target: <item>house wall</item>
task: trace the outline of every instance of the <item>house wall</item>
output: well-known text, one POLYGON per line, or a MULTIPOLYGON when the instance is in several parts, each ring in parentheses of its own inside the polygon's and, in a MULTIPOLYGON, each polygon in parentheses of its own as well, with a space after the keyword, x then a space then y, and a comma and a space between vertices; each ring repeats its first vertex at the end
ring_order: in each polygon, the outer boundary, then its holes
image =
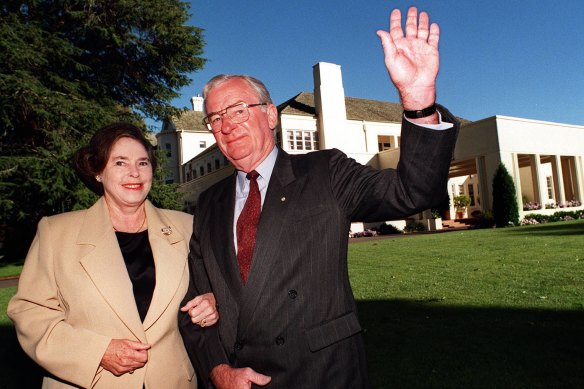
MULTIPOLYGON (((521 206, 523 195, 529 201, 547 194, 546 177, 554 175, 554 202, 558 197, 558 190, 568 178, 576 176, 577 180, 565 184, 570 186, 562 192, 583 200, 584 127, 502 116, 495 116, 466 124, 461 128, 453 156, 453 167, 448 185, 451 197, 461 193, 467 194, 470 184, 477 199, 477 205, 468 209, 469 214, 475 209, 492 210, 492 180, 500 162, 504 163, 516 183, 518 202, 521 206), (552 156, 553 163, 544 163, 537 166, 538 170, 534 176, 534 167, 519 167, 519 156, 532 156, 534 162, 540 156, 552 156), (456 171, 456 164, 466 167, 462 173, 456 171), (540 193, 535 192, 539 186, 540 193)), ((284 150, 292 154, 304 153, 311 150, 301 150, 290 147, 288 133, 292 130, 318 133, 318 149, 337 148, 361 163, 370 165, 376 168, 395 168, 399 160, 399 139, 402 123, 384 123, 355 120, 347 120, 344 91, 340 66, 321 62, 313 67, 316 116, 281 114, 279 126, 282 134, 281 145, 284 150), (389 137, 392 149, 379 152, 379 136, 389 137)), ((159 147, 163 149, 166 141, 170 144, 173 157, 181 149, 180 158, 175 159, 175 173, 184 182, 188 171, 196 170, 198 183, 189 183, 180 188, 188 193, 191 202, 195 202, 201 190, 228 173, 222 155, 217 148, 201 154, 197 148, 200 140, 208 141, 209 146, 215 143, 211 133, 191 133, 174 131, 170 134, 160 133, 159 147), (215 168, 217 157, 221 161, 219 170, 215 168), (205 174, 200 178, 200 166, 204 166, 205 174), (213 167, 211 172, 206 171, 208 162, 213 167), (179 169, 182 164, 185 168, 179 169)))
POLYGON ((196 156, 214 144, 215 140, 213 134, 209 132, 199 132, 181 131, 177 130, 172 127, 168 131, 160 133, 156 135, 159 149, 163 150, 167 150, 166 145, 170 143, 171 151, 171 155, 167 161, 167 167, 175 183, 183 182, 187 179, 182 174, 183 172, 182 165, 196 156), (200 143, 204 141, 204 146, 200 143))
MULTIPOLYGON (((524 197, 529 201, 534 201, 536 197, 534 188, 539 185, 542 194, 547 194, 546 177, 554 175, 556 186, 561 184, 553 173, 553 163, 542 163, 534 176, 531 167, 519 167, 518 159, 520 155, 537 157, 542 156, 551 156, 559 158, 563 156, 575 157, 573 167, 566 162, 562 162, 561 166, 568 166, 573 175, 578 175, 582 182, 582 170, 577 168, 581 163, 584 150, 584 127, 579 126, 502 116, 495 116, 465 125, 461 129, 455 150, 453 163, 473 159, 477 160, 477 172, 481 161, 484 170, 483 177, 479 177, 479 182, 483 209, 492 210, 492 181, 500 161, 504 164, 514 180, 517 193, 517 200, 520 207, 520 217, 523 216, 522 206, 524 197)), ((450 180, 449 185, 459 185, 463 178, 455 177, 450 180)), ((542 196, 546 202, 558 201, 556 193, 552 201, 546 196, 542 196)), ((567 191, 571 193, 578 193, 578 188, 567 191)), ((570 184, 577 186, 574 182, 570 184)))

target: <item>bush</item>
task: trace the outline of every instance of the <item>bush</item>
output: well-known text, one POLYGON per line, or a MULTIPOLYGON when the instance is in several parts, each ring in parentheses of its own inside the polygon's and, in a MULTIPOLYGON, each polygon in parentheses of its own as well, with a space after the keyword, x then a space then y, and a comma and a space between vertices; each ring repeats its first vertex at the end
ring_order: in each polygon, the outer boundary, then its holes
POLYGON ((420 232, 425 231, 424 225, 421 223, 414 221, 412 221, 408 223, 407 224, 404 228, 404 232, 408 233, 415 232, 420 232))
POLYGON ((511 225, 519 225, 519 214, 516 196, 516 190, 512 178, 509 174, 503 163, 500 163, 495 173, 493 180, 493 215, 495 223, 497 227, 505 227, 511 225))
POLYGON ((523 210, 525 211, 532 210, 537 210, 542 208, 540 204, 536 202, 524 202, 523 206, 523 210))
POLYGON ((540 224, 544 223, 571 220, 584 219, 584 211, 558 211, 551 215, 533 214, 529 214, 525 215, 523 221, 522 219, 521 225, 532 224, 540 224))
POLYGON ((495 225, 493 216, 491 211, 485 210, 485 211, 480 213, 480 214, 475 217, 476 220, 472 228, 491 228, 495 225))
POLYGON ((366 230, 359 232, 352 233, 351 232, 350 237, 355 238, 364 237, 368 237, 377 236, 377 232, 375 230, 367 229, 366 230))
POLYGON ((378 227, 377 232, 380 235, 382 235, 401 234, 403 231, 392 225, 383 223, 378 227))

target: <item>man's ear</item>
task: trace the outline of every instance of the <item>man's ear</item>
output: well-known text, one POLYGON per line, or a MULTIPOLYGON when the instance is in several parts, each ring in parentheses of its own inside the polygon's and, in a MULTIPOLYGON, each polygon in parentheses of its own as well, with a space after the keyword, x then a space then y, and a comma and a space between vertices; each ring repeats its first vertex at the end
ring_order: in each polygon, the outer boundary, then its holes
POLYGON ((269 104, 267 108, 267 112, 269 125, 271 129, 277 128, 276 127, 278 123, 278 114, 277 107, 273 104, 269 104))

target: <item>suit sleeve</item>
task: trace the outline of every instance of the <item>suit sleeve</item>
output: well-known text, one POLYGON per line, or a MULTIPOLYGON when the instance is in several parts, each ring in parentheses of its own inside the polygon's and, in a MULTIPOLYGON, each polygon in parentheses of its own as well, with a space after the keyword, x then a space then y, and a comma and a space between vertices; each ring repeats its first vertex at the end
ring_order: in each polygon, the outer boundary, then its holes
POLYGON ((59 242, 59 238, 52 236, 49 219, 43 218, 39 224, 36 234, 28 254, 19 280, 18 291, 9 303, 7 313, 14 323, 19 341, 24 351, 38 364, 56 376, 81 387, 91 387, 96 375, 103 368, 99 367, 102 357, 112 339, 83 328, 74 327, 66 322, 67 312, 66 303, 61 297, 54 273, 54 264, 57 254, 53 243, 59 242))
MULTIPOLYGON (((210 385, 209 375, 212 369, 219 364, 229 364, 228 358, 221 343, 218 329, 218 325, 202 328, 192 322, 190 316, 186 313, 179 312, 179 329, 188 354, 191 361, 200 378, 205 385, 210 385)), ((201 254, 199 239, 200 225, 196 222, 200 219, 195 211, 193 230, 193 234, 190 241, 188 262, 190 277, 189 287, 181 305, 182 306, 187 302, 198 295, 213 291, 210 284, 201 254)), ((221 320, 221 311, 219 310, 219 320, 221 320)))
POLYGON ((329 162, 329 167, 332 190, 339 203, 351 221, 371 222, 400 219, 440 204, 446 195, 449 169, 459 128, 459 122, 443 107, 439 107, 443 120, 455 124, 452 128, 445 130, 435 130, 417 126, 404 119, 402 123, 400 154, 400 159, 396 169, 377 170, 369 166, 363 166, 339 152, 333 154, 329 162))

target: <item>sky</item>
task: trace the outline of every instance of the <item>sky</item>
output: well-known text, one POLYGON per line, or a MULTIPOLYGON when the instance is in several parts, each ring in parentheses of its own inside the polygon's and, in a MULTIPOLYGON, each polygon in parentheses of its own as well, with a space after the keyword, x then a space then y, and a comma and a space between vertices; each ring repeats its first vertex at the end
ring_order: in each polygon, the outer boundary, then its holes
POLYGON ((312 66, 321 61, 341 65, 346 96, 394 102, 400 101, 385 68, 381 46, 375 31, 389 28, 389 15, 392 9, 399 8, 405 18, 408 7, 413 5, 429 13, 431 21, 440 25, 440 69, 437 81, 437 102, 444 105, 455 115, 473 121, 499 115, 580 125, 584 125, 584 3, 580 0, 553 1, 537 0, 421 0, 417 1, 347 0, 275 0, 269 1, 191 0, 189 24, 204 29, 205 47, 203 57, 208 60, 203 70, 190 75, 194 82, 180 91, 181 96, 171 103, 177 107, 191 107, 190 98, 200 93, 205 82, 218 73, 249 74, 263 81, 270 91, 275 104, 279 104, 304 91, 313 92, 312 66))

